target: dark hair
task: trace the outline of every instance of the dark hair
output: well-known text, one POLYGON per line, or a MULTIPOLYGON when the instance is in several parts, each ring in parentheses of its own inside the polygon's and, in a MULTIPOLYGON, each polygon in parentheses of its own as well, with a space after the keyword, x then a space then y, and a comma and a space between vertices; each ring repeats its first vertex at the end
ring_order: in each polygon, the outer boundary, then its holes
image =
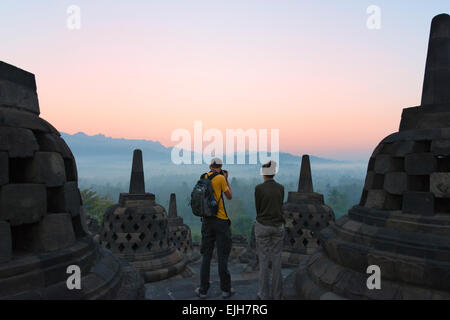
POLYGON ((262 168, 270 168, 272 164, 272 161, 270 161, 262 165, 262 168))
POLYGON ((270 178, 274 178, 275 175, 264 175, 264 177, 270 178))

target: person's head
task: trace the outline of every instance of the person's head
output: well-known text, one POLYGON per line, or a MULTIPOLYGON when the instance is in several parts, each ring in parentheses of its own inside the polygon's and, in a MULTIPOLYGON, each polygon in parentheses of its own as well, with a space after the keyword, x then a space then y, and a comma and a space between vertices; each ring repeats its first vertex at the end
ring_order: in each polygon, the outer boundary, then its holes
POLYGON ((270 161, 262 165, 261 172, 265 181, 269 180, 273 180, 276 173, 276 168, 277 164, 275 161, 271 160, 270 161))
POLYGON ((222 164, 223 164, 221 159, 219 158, 213 158, 211 161, 210 166, 211 167, 209 167, 211 171, 220 172, 222 171, 222 164))

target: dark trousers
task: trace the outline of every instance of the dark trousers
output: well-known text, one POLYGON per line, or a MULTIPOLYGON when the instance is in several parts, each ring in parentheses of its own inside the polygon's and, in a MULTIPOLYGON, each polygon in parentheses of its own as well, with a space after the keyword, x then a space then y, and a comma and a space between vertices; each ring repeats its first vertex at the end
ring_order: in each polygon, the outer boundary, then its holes
POLYGON ((201 282, 200 287, 200 291, 205 294, 208 290, 210 286, 209 279, 210 281, 210 265, 215 244, 217 248, 218 265, 218 269, 220 280, 220 286, 222 291, 229 292, 231 288, 231 277, 228 268, 228 260, 232 244, 230 222, 229 220, 224 220, 214 217, 209 218, 204 218, 202 225, 202 241, 201 246, 202 262, 200 272, 200 278, 201 282))

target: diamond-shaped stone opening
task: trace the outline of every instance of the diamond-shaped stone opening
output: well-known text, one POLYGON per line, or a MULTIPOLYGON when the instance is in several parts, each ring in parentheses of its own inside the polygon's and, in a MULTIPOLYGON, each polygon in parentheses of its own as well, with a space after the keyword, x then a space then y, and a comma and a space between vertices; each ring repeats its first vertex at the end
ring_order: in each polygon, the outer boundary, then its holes
POLYGON ((135 223, 133 226, 133 228, 136 232, 139 228, 139 225, 135 223))
MULTIPOLYGON (((118 237, 116 233, 113 233, 112 238, 115 242, 118 238, 118 237)), ((106 237, 106 232, 105 235, 106 237)))
POLYGON ((150 222, 147 226, 147 229, 151 229, 152 228, 152 224, 150 222))
POLYGON ((123 252, 125 248, 125 247, 121 242, 118 247, 119 252, 123 252))
POLYGON ((132 221, 133 220, 133 216, 131 214, 129 215, 128 215, 127 219, 128 221, 132 221))
POLYGON ((132 238, 132 236, 128 233, 125 238, 127 238, 125 239, 129 242, 132 238))
POLYGON ((133 251, 135 251, 139 248, 138 244, 134 243, 132 246, 133 251))
POLYGON ((302 242, 305 247, 307 246, 308 242, 308 241, 305 237, 302 242))
POLYGON ((146 247, 148 250, 151 250, 153 245, 151 244, 153 243, 149 242, 146 247))
POLYGON ((294 241, 296 240, 292 238, 288 241, 292 244, 290 245, 294 245, 296 241, 294 241))
POLYGON ((302 234, 303 236, 303 231, 300 229, 297 230, 297 235, 301 236, 302 234))
POLYGON ((153 238, 156 239, 157 239, 158 235, 158 233, 156 232, 153 233, 153 238))
POLYGON ((146 234, 142 233, 139 235, 139 238, 142 242, 145 238, 145 235, 146 234))

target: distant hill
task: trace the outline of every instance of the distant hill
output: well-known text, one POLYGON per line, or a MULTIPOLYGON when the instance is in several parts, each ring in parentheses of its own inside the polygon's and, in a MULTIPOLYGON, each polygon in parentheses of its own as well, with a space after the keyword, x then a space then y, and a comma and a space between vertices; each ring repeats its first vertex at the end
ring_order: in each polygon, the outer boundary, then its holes
MULTIPOLYGON (((146 162, 170 163, 172 147, 166 148, 159 141, 118 138, 108 137, 102 134, 93 135, 91 136, 80 132, 72 135, 65 133, 61 133, 61 135, 71 149, 77 159, 100 158, 107 158, 109 162, 120 161, 129 161, 133 150, 136 149, 142 149, 146 162)), ((280 163, 300 163, 301 157, 287 153, 279 152, 280 163)), ((310 159, 312 163, 321 164, 342 164, 348 162, 318 157, 311 155, 310 159)))

